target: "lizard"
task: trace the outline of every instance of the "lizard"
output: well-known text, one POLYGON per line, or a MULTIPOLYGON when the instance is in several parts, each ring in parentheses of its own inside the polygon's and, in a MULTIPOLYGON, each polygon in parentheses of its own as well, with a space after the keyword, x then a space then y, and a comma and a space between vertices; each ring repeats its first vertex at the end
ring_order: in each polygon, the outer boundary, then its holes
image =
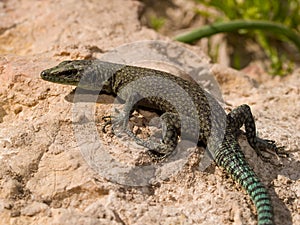
POLYGON ((255 122, 250 107, 245 104, 237 107, 227 114, 215 98, 199 85, 183 79, 169 73, 158 70, 95 60, 74 60, 72 61, 64 61, 54 67, 42 71, 40 75, 43 80, 66 85, 75 85, 82 89, 102 91, 116 95, 125 101, 124 108, 113 121, 118 125, 139 144, 149 148, 152 156, 163 158, 172 153, 178 141, 178 136, 185 133, 187 137, 196 135, 197 141, 203 143, 210 155, 218 166, 224 168, 231 177, 245 189, 256 207, 257 215, 259 225, 274 225, 274 214, 270 195, 265 187, 246 160, 237 140, 237 134, 244 124, 246 137, 249 144, 264 161, 268 160, 261 152, 271 150, 280 155, 284 147, 277 147, 274 141, 259 138, 256 134, 255 122), (131 131, 127 130, 127 119, 131 112, 133 106, 145 106, 159 110, 163 113, 161 117, 165 125, 163 138, 160 144, 155 144, 137 138, 131 131), (177 94, 179 89, 183 90, 191 100, 193 105, 181 96, 177 94), (167 88, 159 82, 166 79, 171 85, 167 88), (194 119, 183 119, 190 117, 194 119))

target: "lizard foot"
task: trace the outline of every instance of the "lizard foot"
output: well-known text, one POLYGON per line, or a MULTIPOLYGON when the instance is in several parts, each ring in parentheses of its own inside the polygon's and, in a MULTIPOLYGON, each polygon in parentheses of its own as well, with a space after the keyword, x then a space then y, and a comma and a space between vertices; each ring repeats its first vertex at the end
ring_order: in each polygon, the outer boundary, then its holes
POLYGON ((137 144, 142 146, 148 149, 147 153, 152 159, 156 161, 160 161, 164 159, 170 155, 173 151, 173 146, 172 146, 162 142, 164 141, 162 139, 160 143, 156 143, 150 140, 145 140, 137 137, 133 132, 128 129, 127 129, 123 131, 137 143, 137 144))
POLYGON ((113 133, 117 135, 117 136, 124 132, 127 128, 128 121, 127 118, 128 118, 126 114, 116 109, 115 108, 116 115, 103 116, 102 118, 105 122, 102 128, 102 130, 105 134, 106 132, 106 127, 109 125, 113 126, 112 127, 113 133))
POLYGON ((102 120, 104 120, 105 123, 104 124, 102 127, 102 131, 103 133, 107 133, 107 129, 106 131, 107 126, 108 126, 112 124, 112 118, 109 114, 109 116, 104 116, 103 115, 102 120))
POLYGON ((270 152, 274 153, 279 157, 288 157, 288 153, 284 152, 285 147, 283 146, 278 147, 275 142, 276 141, 265 139, 263 139, 256 137, 256 143, 255 148, 254 148, 257 154, 263 161, 276 165, 276 164, 271 161, 270 158, 262 154, 262 152, 270 152))

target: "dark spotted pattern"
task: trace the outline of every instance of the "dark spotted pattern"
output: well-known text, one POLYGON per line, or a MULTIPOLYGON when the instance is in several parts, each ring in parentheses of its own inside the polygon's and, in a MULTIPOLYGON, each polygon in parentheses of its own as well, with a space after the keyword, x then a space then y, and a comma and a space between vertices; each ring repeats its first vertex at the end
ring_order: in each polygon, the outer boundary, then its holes
POLYGON ((178 142, 178 137, 195 140, 205 144, 207 149, 218 165, 222 167, 239 183, 244 187, 251 197, 257 209, 258 219, 258 225, 274 225, 272 205, 268 192, 246 161, 235 136, 244 124, 248 142, 258 155, 262 156, 261 151, 268 149, 277 151, 281 148, 277 148, 273 141, 260 139, 256 135, 255 123, 249 106, 243 105, 235 109, 227 115, 215 99, 198 85, 161 71, 144 68, 98 61, 82 60, 61 62, 58 66, 42 71, 41 76, 44 80, 69 85, 77 85, 84 89, 95 90, 103 90, 109 93, 116 94, 125 101, 124 111, 112 120, 114 126, 119 126, 139 144, 147 147, 155 157, 163 158, 171 154, 178 142), (163 113, 161 118, 164 123, 162 143, 157 144, 137 138, 127 127, 127 120, 133 107, 138 107, 139 105, 157 109, 163 113))

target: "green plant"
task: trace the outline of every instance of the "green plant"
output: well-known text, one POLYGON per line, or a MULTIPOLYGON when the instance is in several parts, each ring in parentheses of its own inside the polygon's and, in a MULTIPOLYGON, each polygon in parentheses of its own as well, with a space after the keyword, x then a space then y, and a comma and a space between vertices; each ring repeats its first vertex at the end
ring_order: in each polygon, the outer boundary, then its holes
POLYGON ((150 26, 151 27, 155 30, 157 31, 164 25, 165 21, 165 19, 160 17, 152 16, 151 16, 149 20, 150 26))
MULTIPOLYGON (((300 37, 298 32, 300 27, 299 23, 300 19, 300 0, 272 0, 268 1, 254 0, 195 0, 209 7, 213 7, 219 11, 219 14, 213 14, 198 10, 198 13, 207 18, 212 24, 193 31, 188 34, 178 36, 174 39, 182 41, 184 38, 190 38, 189 42, 192 36, 196 40, 202 37, 211 35, 215 33, 239 31, 239 34, 253 39, 263 48, 265 53, 269 58, 271 62, 272 73, 282 75, 286 73, 283 65, 287 58, 285 54, 280 53, 276 47, 271 44, 274 40, 285 41, 289 40, 293 42, 300 51, 300 37), (273 35, 272 36, 265 31, 271 31, 273 35)), ((287 63, 286 64, 291 65, 291 63, 287 63)))

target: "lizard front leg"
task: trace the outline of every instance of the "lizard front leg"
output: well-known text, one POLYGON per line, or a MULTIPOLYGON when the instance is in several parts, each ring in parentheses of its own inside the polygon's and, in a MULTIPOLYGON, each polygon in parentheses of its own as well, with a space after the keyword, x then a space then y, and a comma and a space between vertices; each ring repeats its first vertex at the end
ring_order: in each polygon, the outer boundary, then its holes
POLYGON ((173 152, 177 145, 178 141, 178 125, 177 127, 178 121, 178 117, 176 114, 167 112, 162 114, 160 118, 162 122, 162 138, 159 144, 152 141, 139 138, 135 135, 129 130, 125 130, 126 133, 135 140, 136 143, 149 149, 148 153, 149 153, 151 157, 157 160, 160 160, 165 158, 173 152))
POLYGON ((113 128, 114 133, 127 133, 131 132, 127 127, 129 119, 129 117, 136 102, 141 99, 140 95, 138 93, 134 92, 134 93, 129 94, 125 102, 123 109, 120 111, 116 109, 115 110, 115 115, 111 115, 102 117, 102 119, 110 119, 106 121, 102 129, 102 130, 105 134, 106 131, 106 127, 109 125, 112 125, 112 130, 113 128))

